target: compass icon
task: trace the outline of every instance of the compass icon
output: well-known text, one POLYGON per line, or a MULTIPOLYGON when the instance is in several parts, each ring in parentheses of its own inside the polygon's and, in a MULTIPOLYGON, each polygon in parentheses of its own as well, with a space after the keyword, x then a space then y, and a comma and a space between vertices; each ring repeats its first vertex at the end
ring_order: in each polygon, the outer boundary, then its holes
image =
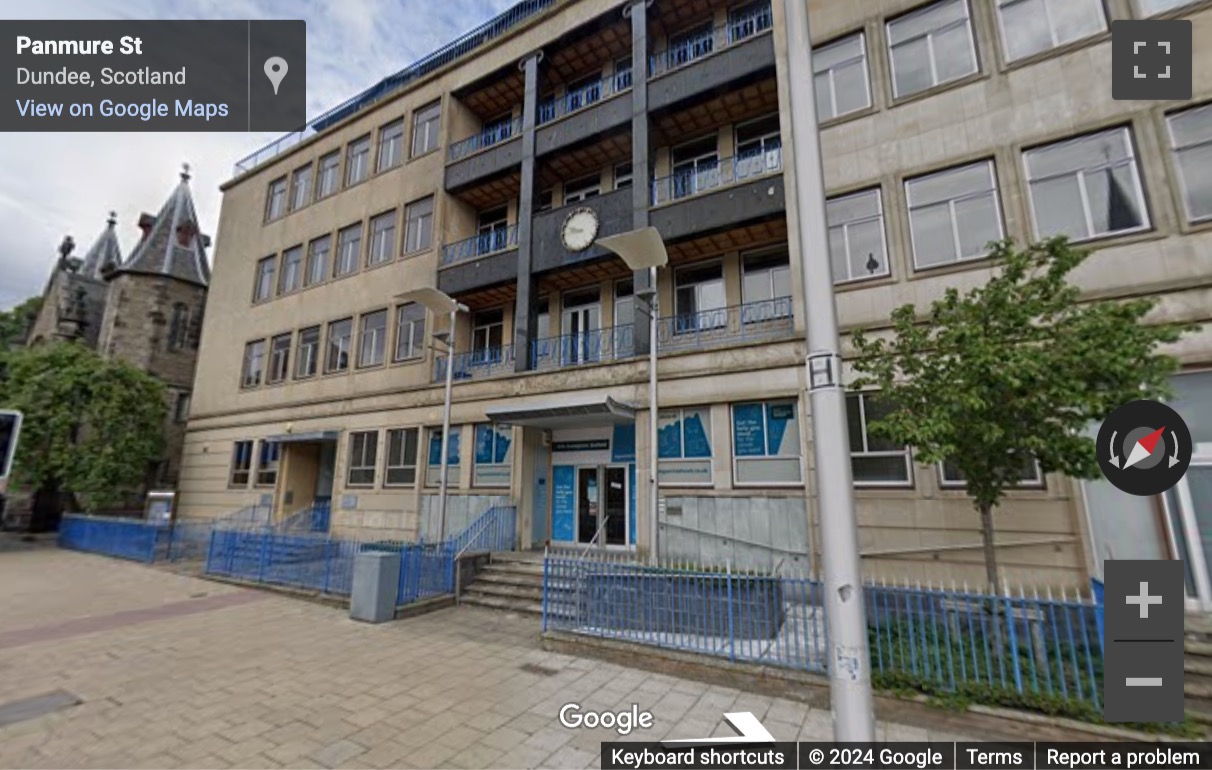
POLYGON ((1098 433, 1096 450, 1102 473, 1118 489, 1139 496, 1151 496, 1163 493, 1175 485, 1184 475, 1191 460, 1192 440, 1188 427, 1176 411, 1159 401, 1139 400, 1119 406, 1104 422, 1098 433))

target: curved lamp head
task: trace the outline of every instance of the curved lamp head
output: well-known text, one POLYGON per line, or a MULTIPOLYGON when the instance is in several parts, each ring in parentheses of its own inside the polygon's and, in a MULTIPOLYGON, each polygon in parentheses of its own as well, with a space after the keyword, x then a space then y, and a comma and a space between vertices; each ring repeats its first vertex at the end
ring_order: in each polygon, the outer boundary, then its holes
POLYGON ((469 308, 438 289, 431 287, 419 287, 396 295, 395 299, 401 302, 414 302, 422 305, 436 314, 449 314, 456 311, 467 312, 469 308))
POLYGON ((662 267, 668 264, 668 255, 662 238, 657 228, 651 226, 616 235, 600 238, 595 243, 616 254, 634 271, 644 270, 655 267, 662 267))

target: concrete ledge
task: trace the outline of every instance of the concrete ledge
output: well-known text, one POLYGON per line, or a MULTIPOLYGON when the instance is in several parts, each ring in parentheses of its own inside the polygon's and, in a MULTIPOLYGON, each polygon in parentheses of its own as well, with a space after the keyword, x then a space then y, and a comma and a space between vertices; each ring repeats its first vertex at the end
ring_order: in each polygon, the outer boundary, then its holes
POLYGON ((328 606, 348 609, 349 603, 348 598, 325 594, 321 592, 273 584, 262 583, 223 576, 208 574, 203 572, 196 575, 201 579, 269 592, 322 604, 328 606))
MULTIPOLYGON (((541 635, 541 644, 545 650, 571 655, 591 657, 620 665, 807 703, 814 708, 830 710, 829 682, 825 676, 787 669, 724 660, 697 654, 657 648, 635 643, 558 631, 547 631, 541 635)), ((875 711, 877 719, 933 730, 941 730, 982 735, 987 740, 1025 740, 1024 731, 1029 725, 1031 741, 1071 741, 1110 740, 1156 742, 1192 740, 1140 732, 1112 726, 1090 724, 1074 720, 1004 708, 973 705, 965 711, 949 711, 932 706, 924 696, 902 698, 876 692, 875 711)))
POLYGON ((429 613, 435 611, 456 606, 456 600, 454 594, 443 594, 438 596, 427 598, 410 604, 397 606, 395 613, 395 619, 400 620, 429 613))

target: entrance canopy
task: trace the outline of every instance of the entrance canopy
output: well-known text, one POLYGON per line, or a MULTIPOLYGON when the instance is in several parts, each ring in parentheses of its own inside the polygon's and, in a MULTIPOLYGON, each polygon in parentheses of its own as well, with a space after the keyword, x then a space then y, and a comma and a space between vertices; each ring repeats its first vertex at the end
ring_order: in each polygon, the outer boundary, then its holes
POLYGON ((635 411, 633 407, 616 401, 607 395, 588 399, 563 398, 557 401, 537 402, 528 406, 511 406, 487 410, 487 417, 493 422, 532 427, 552 429, 614 424, 626 424, 635 422, 635 411))
POLYGON ((339 438, 339 431, 310 431, 312 432, 294 433, 283 434, 269 437, 267 440, 279 443, 301 443, 324 442, 330 441, 335 443, 339 438))

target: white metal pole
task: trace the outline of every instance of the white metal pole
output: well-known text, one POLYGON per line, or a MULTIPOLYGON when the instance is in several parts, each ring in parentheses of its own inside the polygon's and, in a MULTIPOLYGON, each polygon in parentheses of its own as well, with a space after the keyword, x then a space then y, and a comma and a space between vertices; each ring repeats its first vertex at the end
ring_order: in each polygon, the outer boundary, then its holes
POLYGON ((806 313, 807 367, 815 466, 815 486, 818 503, 828 640, 827 651, 835 740, 851 742, 875 741, 868 641, 854 505, 836 307, 828 244, 823 172, 812 68, 807 0, 784 0, 788 55, 789 85, 800 256, 806 313))
POLYGON ((455 331, 458 309, 454 308, 450 313, 449 336, 447 340, 448 351, 445 378, 445 391, 440 466, 439 509, 439 543, 444 542, 446 533, 447 490, 448 480, 448 451, 451 416, 453 373, 455 346, 455 331))
POLYGON ((649 279, 651 292, 649 306, 649 408, 650 416, 649 447, 650 493, 649 500, 650 522, 650 563, 654 565, 659 563, 658 535, 659 531, 658 463, 659 459, 658 440, 658 321, 659 305, 657 275, 657 268, 654 266, 649 268, 649 279))

